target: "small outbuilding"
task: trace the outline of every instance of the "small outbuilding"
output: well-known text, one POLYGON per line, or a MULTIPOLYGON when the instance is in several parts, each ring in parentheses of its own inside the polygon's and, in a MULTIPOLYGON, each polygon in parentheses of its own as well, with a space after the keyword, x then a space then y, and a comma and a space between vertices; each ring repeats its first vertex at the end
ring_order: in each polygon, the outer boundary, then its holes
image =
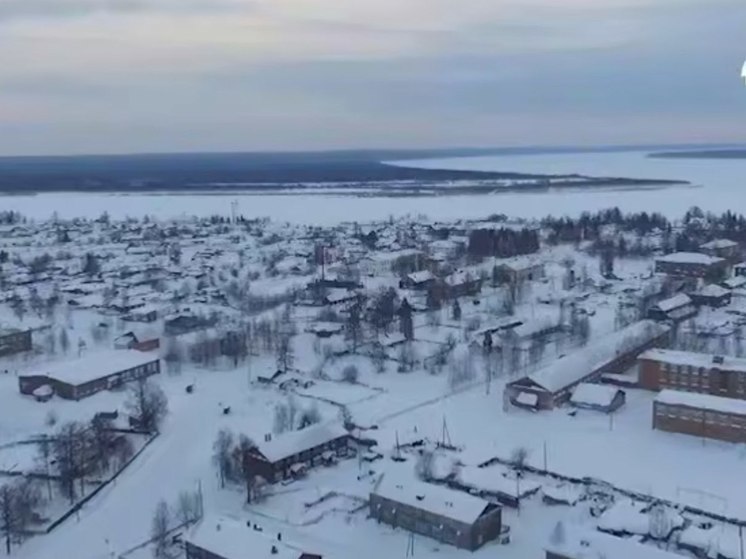
POLYGON ((697 292, 691 295, 693 301, 699 305, 713 307, 713 308, 726 306, 730 304, 732 295, 731 291, 717 284, 708 284, 697 292))
POLYGON ((671 297, 658 302, 649 309, 648 314, 648 318, 655 320, 664 321, 670 320, 676 322, 680 322, 692 317, 698 313, 697 307, 689 296, 683 293, 679 293, 671 297))
POLYGON ((593 410, 607 413, 611 413, 619 409, 626 402, 626 393, 618 387, 608 385, 589 383, 580 383, 575 388, 571 397, 570 402, 574 407, 593 410))

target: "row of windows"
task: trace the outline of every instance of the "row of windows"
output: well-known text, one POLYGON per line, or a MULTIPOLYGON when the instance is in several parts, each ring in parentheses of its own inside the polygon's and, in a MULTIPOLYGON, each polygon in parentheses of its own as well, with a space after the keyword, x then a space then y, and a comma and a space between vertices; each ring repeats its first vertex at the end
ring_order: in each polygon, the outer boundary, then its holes
POLYGON ((661 369, 660 381, 664 382, 669 379, 675 382, 690 379, 688 380, 695 381, 701 378, 703 382, 711 380, 718 386, 723 389, 728 387, 730 378, 734 378, 738 384, 744 384, 744 375, 721 371, 718 372, 709 370, 703 367, 698 368, 686 365, 671 365, 663 363, 661 369))
POLYGON ((656 416, 660 418, 664 417, 668 419, 672 419, 702 423, 710 425, 715 425, 728 426, 736 428, 746 428, 746 416, 742 416, 702 410, 696 410, 662 404, 656 404, 656 416))
MULTIPOLYGON (((683 380, 679 381, 661 381, 661 387, 666 388, 673 388, 680 391, 699 393, 710 393, 710 384, 707 382, 701 382, 683 380)), ((732 396, 746 399, 746 385, 742 384, 739 384, 730 391, 726 386, 725 388, 716 386, 715 388, 719 388, 720 392, 727 392, 732 396)))
POLYGON ((322 444, 286 458, 280 460, 276 462, 277 467, 281 468, 288 467, 297 462, 299 458, 302 460, 307 460, 319 455, 327 450, 338 450, 346 446, 347 440, 345 436, 322 444))
POLYGON ((430 526, 437 526, 439 531, 452 532, 456 535, 460 535, 461 531, 445 521, 443 517, 424 509, 420 509, 409 505, 387 500, 376 504, 376 507, 380 507, 384 513, 391 515, 396 518, 396 521, 404 527, 405 522, 412 526, 415 518, 420 522, 424 523, 430 526))

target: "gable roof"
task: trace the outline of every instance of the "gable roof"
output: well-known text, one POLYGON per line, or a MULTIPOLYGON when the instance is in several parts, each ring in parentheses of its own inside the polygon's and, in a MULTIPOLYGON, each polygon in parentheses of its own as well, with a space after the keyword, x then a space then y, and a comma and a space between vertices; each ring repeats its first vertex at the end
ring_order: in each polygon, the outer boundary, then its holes
POLYGON ((610 406, 616 396, 621 390, 615 386, 587 383, 580 383, 575 387, 571 399, 572 404, 590 405, 604 407, 610 406))
POLYGON ((349 434, 340 423, 327 423, 314 425, 301 430, 286 432, 269 441, 258 444, 258 450, 269 462, 277 462, 306 450, 316 447, 349 434))
POLYGON ((462 492, 408 478, 404 480, 384 474, 370 493, 385 499, 428 512, 466 524, 473 524, 482 514, 490 503, 478 497, 462 492))
POLYGON ((606 366, 625 353, 630 351, 634 351, 668 332, 671 328, 650 320, 643 320, 591 342, 585 347, 575 352, 558 359, 527 377, 532 382, 550 392, 556 393, 578 382, 588 375, 606 366))
POLYGON ((669 312, 680 307, 692 304, 691 298, 687 295, 683 293, 680 293, 671 297, 658 302, 655 306, 662 312, 669 312))
POLYGON ((243 559, 249 556, 256 559, 299 559, 300 551, 292 549, 281 541, 276 540, 274 531, 270 534, 255 529, 251 526, 233 519, 216 516, 207 516, 193 528, 186 538, 187 542, 221 557, 228 559, 243 559), (274 546, 276 553, 271 552, 274 546))

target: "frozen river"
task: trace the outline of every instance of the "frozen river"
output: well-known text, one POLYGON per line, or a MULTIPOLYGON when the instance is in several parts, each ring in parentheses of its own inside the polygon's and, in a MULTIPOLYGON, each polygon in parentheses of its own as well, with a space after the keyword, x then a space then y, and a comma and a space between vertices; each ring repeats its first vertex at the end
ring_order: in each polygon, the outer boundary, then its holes
POLYGON ((148 214, 156 218, 217 214, 230 215, 232 202, 237 201, 237 212, 249 218, 268 216, 276 221, 328 225, 344 221, 365 221, 407 215, 425 215, 435 219, 477 218, 496 213, 528 217, 565 214, 571 215, 616 206, 625 211, 659 211, 676 218, 694 205, 716 212, 728 210, 743 211, 746 200, 746 160, 666 159, 647 159, 644 152, 617 152, 613 153, 584 153, 478 157, 409 161, 398 163, 405 166, 450 169, 506 171, 547 174, 564 174, 577 173, 585 175, 642 178, 678 179, 690 181, 693 186, 649 189, 631 189, 561 190, 537 193, 514 192, 488 195, 460 195, 433 197, 360 197, 338 194, 319 195, 301 194, 267 194, 227 193, 177 194, 57 193, 0 197, 0 210, 17 210, 30 217, 39 219, 48 218, 55 212, 61 217, 97 216, 106 211, 115 218, 148 214))

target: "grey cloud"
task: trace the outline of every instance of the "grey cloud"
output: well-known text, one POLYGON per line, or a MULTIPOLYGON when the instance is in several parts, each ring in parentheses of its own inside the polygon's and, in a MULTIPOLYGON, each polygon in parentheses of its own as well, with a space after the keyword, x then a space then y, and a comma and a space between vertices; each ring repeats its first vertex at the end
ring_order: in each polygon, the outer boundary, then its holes
POLYGON ((211 12, 229 10, 240 10, 251 8, 251 0, 0 0, 0 22, 16 20, 46 18, 60 18, 85 16, 100 13, 118 13, 122 14, 144 12, 197 12, 202 11, 211 12))

